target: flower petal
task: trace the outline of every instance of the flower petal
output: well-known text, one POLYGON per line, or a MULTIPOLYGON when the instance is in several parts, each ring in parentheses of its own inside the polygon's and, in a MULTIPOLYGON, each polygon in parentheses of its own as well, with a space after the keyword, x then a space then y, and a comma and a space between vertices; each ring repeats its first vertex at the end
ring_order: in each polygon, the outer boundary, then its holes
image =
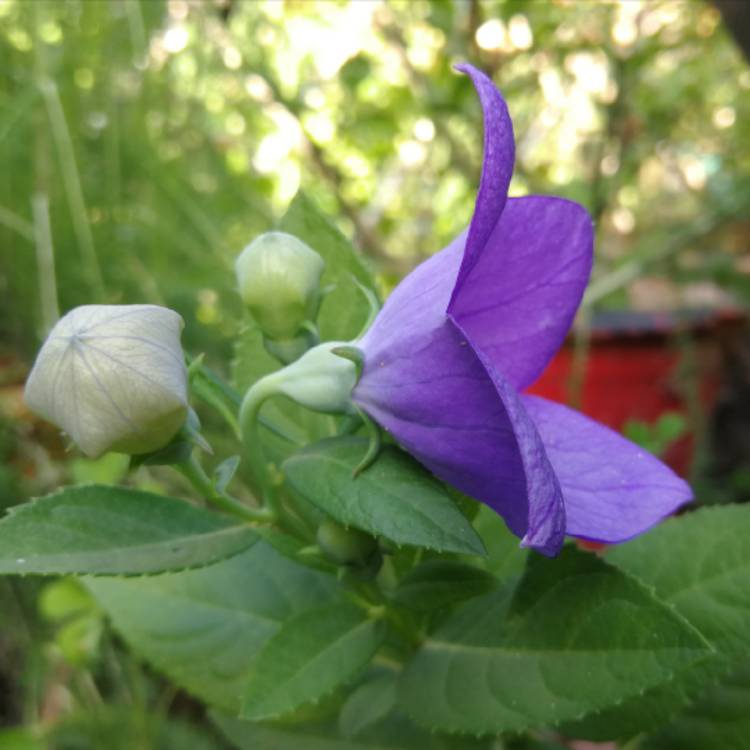
POLYGON ((673 512, 692 498, 690 487, 657 458, 616 433, 585 416, 559 404, 535 396, 526 396, 521 398, 527 411, 535 423, 561 485, 567 517, 566 534, 607 543, 621 542, 640 534, 673 512))
POLYGON ((527 387, 538 377, 562 343, 575 315, 590 274, 593 248, 593 229, 591 220, 585 209, 576 203, 555 197, 531 196, 509 199, 494 230, 481 251, 476 251, 476 260, 470 272, 457 284, 448 310, 474 344, 518 390, 527 387))
POLYGON ((565 518, 560 489, 539 437, 517 394, 491 364, 480 359, 445 311, 461 259, 464 241, 462 237, 417 268, 392 293, 372 327, 358 345, 365 353, 364 371, 353 393, 353 399, 435 475, 486 504, 502 515, 511 530, 523 539, 523 543, 546 554, 556 554, 563 541, 565 518))
POLYGON ((463 281, 477 261, 503 210, 514 165, 515 148, 512 124, 505 101, 491 80, 483 73, 469 64, 456 65, 457 70, 470 76, 478 94, 484 117, 484 139, 482 172, 473 217, 470 225, 466 247, 451 298, 451 302, 457 295, 463 281))

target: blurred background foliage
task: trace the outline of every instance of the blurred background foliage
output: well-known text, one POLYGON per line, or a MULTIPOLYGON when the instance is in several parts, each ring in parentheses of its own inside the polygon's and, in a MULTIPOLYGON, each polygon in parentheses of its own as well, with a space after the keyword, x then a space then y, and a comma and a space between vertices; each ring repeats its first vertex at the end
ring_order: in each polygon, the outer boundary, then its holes
MULTIPOLYGON (((304 0, 0 0, 0 508, 57 485, 62 479, 118 481, 125 468, 116 456, 96 464, 64 455, 52 428, 32 422, 20 403, 20 384, 40 342, 58 314, 80 304, 153 302, 175 308, 186 318, 185 347, 222 370, 243 320, 232 269, 234 256, 257 234, 271 227, 300 186, 352 238, 376 270, 385 293, 416 263, 445 245, 470 220, 481 163, 482 126, 478 102, 468 79, 451 68, 466 59, 490 73, 508 100, 516 131, 517 159, 511 194, 552 193, 580 201, 591 211, 597 226, 596 266, 586 302, 589 309, 743 308, 750 299, 750 70, 713 4, 687 1, 463 0, 324 1, 304 0)), ((210 729, 196 726, 202 710, 126 655, 108 631, 96 606, 69 582, 0 580, 0 727, 0 750, 35 748, 208 748, 225 746, 210 729)), ((629 425, 629 435, 659 450, 677 432, 673 421, 651 427, 629 425)), ((745 357, 738 392, 750 394, 750 357, 745 357)))
POLYGON ((32 356, 57 304, 64 311, 78 304, 146 301, 170 305, 186 316, 188 346, 218 354, 236 331, 240 317, 231 268, 233 257, 256 233, 269 228, 301 184, 374 261, 387 287, 425 256, 444 246, 470 219, 481 160, 482 120, 470 82, 451 68, 465 58, 491 73, 507 98, 516 128, 518 159, 511 193, 554 193, 580 201, 590 209, 598 226, 597 265, 589 300, 600 304, 650 306, 710 304, 729 290, 748 293, 747 209, 750 71, 722 25, 719 10, 702 2, 336 2, 209 2, 114 0, 0 1, 0 223, 2 342, 27 358, 32 356))

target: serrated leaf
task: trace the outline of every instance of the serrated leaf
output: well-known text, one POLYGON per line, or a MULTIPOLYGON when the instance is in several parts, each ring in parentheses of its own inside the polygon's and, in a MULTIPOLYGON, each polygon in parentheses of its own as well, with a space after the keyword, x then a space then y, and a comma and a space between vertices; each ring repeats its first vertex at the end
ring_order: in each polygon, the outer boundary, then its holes
POLYGON ((651 586, 724 652, 742 653, 750 650, 750 552, 750 506, 723 506, 702 509, 682 517, 671 519, 648 534, 610 550, 607 560, 651 586))
POLYGON ((289 483, 298 493, 345 526, 352 526, 400 544, 419 546, 442 551, 479 555, 485 554, 482 542, 467 519, 458 509, 442 484, 404 452, 390 446, 383 449, 374 464, 355 478, 353 472, 366 452, 367 440, 355 437, 328 438, 299 451, 284 462, 283 469, 289 483))
POLYGON ((329 573, 334 573, 338 570, 337 566, 321 556, 320 550, 311 550, 310 545, 297 537, 272 526, 259 526, 255 530, 258 535, 278 552, 298 564, 305 565, 329 573), (315 554, 305 554, 306 550, 315 554))
POLYGON ((384 628, 382 623, 370 619, 360 610, 339 601, 331 605, 308 610, 285 622, 277 633, 270 639, 257 656, 251 668, 241 714, 242 718, 257 721, 281 717, 306 704, 317 701, 350 679, 368 663, 383 640, 384 628))
POLYGON ((641 744, 642 750, 746 750, 750 744, 750 662, 745 661, 739 669, 706 692, 697 703, 669 724, 666 728, 641 744))
POLYGON ((418 728, 401 716, 389 717, 356 739, 346 738, 339 735, 335 726, 326 725, 318 726, 285 727, 252 723, 214 714, 212 718, 230 742, 239 750, 498 750, 499 745, 477 741, 464 737, 456 739, 427 732, 418 728))
POLYGON ((223 516, 191 505, 181 500, 132 489, 102 485, 71 486, 47 496, 13 508, 0 522, 0 574, 59 574, 142 575, 202 566, 238 553, 255 543, 258 537, 248 525, 239 525, 223 516))
POLYGON ((723 506, 703 509, 667 521, 642 537, 611 549, 606 558, 656 590, 657 595, 671 605, 704 634, 717 650, 710 658, 682 673, 669 683, 640 697, 625 702, 615 709, 592 716, 569 728, 570 732, 595 739, 605 739, 632 735, 661 725, 735 665, 736 659, 750 650, 750 546, 750 508, 746 506, 723 506))
POLYGON ((637 581, 593 556, 568 547, 557 559, 531 558, 528 569, 514 593, 510 585, 464 606, 425 643, 405 669, 398 691, 404 710, 424 726, 440 730, 466 732, 478 735, 546 726, 611 705, 670 679, 674 673, 689 666, 710 653, 710 646, 690 624, 666 606, 637 581))
POLYGON ((285 621, 299 612, 329 600, 334 594, 333 582, 329 577, 287 561, 262 541, 233 558, 199 570, 146 578, 87 578, 86 585, 110 617, 114 626, 134 651, 184 689, 213 705, 230 712, 238 712, 250 665, 256 654, 285 621))
POLYGON ((471 598, 487 593, 497 586, 497 578, 487 571, 459 561, 449 560, 429 560, 412 569, 401 580, 392 595, 393 601, 399 605, 420 611, 430 611, 454 605, 471 598))
POLYGON ((342 707, 339 717, 338 725, 342 735, 351 738, 355 737, 390 714, 396 704, 397 673, 387 672, 375 676, 361 685, 353 691, 342 707))

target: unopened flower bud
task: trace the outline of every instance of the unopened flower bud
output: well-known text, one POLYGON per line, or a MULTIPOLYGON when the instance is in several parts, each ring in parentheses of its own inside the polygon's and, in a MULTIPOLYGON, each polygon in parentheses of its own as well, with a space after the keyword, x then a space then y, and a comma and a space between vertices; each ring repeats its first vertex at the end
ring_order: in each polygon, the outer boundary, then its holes
POLYGON ((325 265, 320 255, 294 236, 281 232, 269 232, 258 237, 244 249, 238 257, 235 265, 240 295, 264 335, 271 340, 283 342, 296 339, 304 335, 303 326, 315 320, 320 302, 320 281, 325 265))
POLYGON ((317 532, 317 541, 318 545, 327 558, 336 563, 342 565, 365 566, 378 552, 378 546, 376 540, 371 536, 357 529, 345 527, 328 518, 319 525, 317 532))
POLYGON ((284 395, 301 405, 314 411, 336 414, 354 413, 351 394, 358 377, 357 368, 354 362, 335 353, 341 346, 348 346, 342 342, 326 342, 312 348, 291 364, 266 376, 254 384, 248 393, 251 401, 262 400, 272 395, 284 395))
POLYGON ((26 384, 24 398, 31 410, 63 429, 87 456, 95 458, 108 451, 139 454, 155 451, 167 444, 184 423, 187 413, 187 373, 180 342, 183 319, 173 310, 153 305, 85 305, 72 310, 55 325, 40 351, 26 384))

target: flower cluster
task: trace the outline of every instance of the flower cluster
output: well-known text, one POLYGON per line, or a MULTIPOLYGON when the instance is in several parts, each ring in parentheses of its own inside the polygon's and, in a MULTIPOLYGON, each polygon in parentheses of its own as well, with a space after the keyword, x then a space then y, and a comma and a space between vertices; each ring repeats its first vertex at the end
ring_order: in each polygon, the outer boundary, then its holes
MULTIPOLYGON (((620 542, 641 533, 690 499, 690 488, 659 460, 609 429, 564 406, 522 393, 533 383, 562 344, 582 298, 592 265, 593 226, 587 213, 579 204, 553 196, 507 197, 514 161, 513 128, 504 99, 488 77, 470 65, 461 65, 478 92, 484 116, 484 162, 473 216, 468 230, 402 280, 364 335, 356 342, 318 342, 315 320, 321 297, 319 286, 325 264, 316 252, 294 237, 274 231, 255 240, 237 259, 237 275, 242 296, 263 334, 266 348, 287 366, 256 382, 245 397, 239 420, 251 427, 264 399, 280 393, 311 409, 327 412, 368 415, 435 475, 497 511, 524 545, 550 556, 558 553, 566 535, 604 542, 620 542)), ((27 384, 26 399, 33 410, 64 428, 87 455, 96 456, 109 449, 142 454, 163 447, 183 424, 187 413, 186 372, 178 340, 183 321, 175 312, 152 305, 126 307, 86 306, 75 309, 59 322, 41 351, 27 384)), ((362 467, 376 455, 372 449, 362 467)))

